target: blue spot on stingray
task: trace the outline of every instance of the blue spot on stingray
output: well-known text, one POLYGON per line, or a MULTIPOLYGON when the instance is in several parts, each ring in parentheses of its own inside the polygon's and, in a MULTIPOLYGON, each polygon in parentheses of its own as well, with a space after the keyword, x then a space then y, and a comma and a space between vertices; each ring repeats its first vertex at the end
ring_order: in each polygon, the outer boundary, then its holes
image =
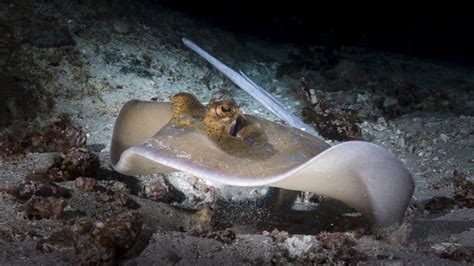
POLYGON ((295 144, 298 144, 300 142, 301 138, 301 137, 297 135, 293 137, 292 140, 295 144))
POLYGON ((320 143, 318 143, 318 142, 314 144, 315 148, 316 148, 321 151, 325 149, 325 146, 320 143))
POLYGON ((304 152, 300 152, 298 155, 298 157, 300 160, 304 160, 306 158, 306 154, 304 152))
POLYGON ((246 140, 248 144, 253 144, 255 142, 255 138, 253 136, 250 136, 246 137, 246 140))
POLYGON ((306 154, 304 152, 300 152, 300 153, 294 156, 288 156, 287 159, 289 161, 295 162, 303 160, 306 158, 306 154))

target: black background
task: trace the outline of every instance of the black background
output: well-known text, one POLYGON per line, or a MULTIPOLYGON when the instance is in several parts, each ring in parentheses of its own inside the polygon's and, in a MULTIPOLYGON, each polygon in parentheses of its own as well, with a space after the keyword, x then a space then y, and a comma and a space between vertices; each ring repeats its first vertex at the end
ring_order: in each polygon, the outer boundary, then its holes
POLYGON ((392 51, 428 59, 449 61, 455 63, 474 65, 474 8, 447 2, 442 3, 436 6, 432 4, 415 6, 411 4, 390 3, 382 0, 378 5, 374 4, 361 5, 357 3, 331 2, 331 4, 320 4, 321 1, 279 1, 269 2, 255 1, 251 2, 231 1, 212 2, 208 1, 183 1, 155 0, 154 2, 169 8, 183 12, 199 20, 240 35, 251 36, 278 42, 301 44, 318 44, 332 46, 355 46, 392 51))

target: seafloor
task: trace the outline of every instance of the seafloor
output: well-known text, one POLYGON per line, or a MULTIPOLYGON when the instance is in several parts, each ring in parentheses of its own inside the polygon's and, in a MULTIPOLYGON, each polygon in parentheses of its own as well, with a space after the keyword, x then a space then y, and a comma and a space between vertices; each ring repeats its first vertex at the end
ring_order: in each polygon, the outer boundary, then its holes
POLYGON ((379 51, 350 47, 335 48, 285 45, 235 35, 178 13, 146 2, 120 1, 20 1, 0 1, 0 180, 0 265, 97 263, 141 265, 156 264, 206 264, 367 263, 460 264, 474 262, 474 116, 474 73, 472 68, 379 51), (415 192, 403 222, 399 227, 374 231, 367 227, 352 213, 338 212, 333 201, 302 192, 292 210, 273 210, 270 206, 274 190, 266 188, 238 188, 215 184, 184 173, 138 177, 125 177, 113 172, 109 160, 109 149, 114 121, 122 105, 132 99, 166 101, 177 92, 191 92, 206 104, 214 92, 222 90, 233 96, 243 112, 272 120, 279 120, 182 44, 181 37, 187 37, 235 69, 241 70, 270 92, 294 113, 317 127, 330 145, 352 139, 361 139, 381 145, 396 154, 406 164, 416 183, 415 192), (331 116, 319 116, 320 111, 327 111, 331 116))

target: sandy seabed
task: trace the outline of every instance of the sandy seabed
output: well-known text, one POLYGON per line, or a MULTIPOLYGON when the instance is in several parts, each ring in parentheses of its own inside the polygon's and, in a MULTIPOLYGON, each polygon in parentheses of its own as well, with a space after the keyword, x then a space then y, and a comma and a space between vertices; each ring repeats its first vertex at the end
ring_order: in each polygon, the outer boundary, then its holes
MULTIPOLYGON (((26 154, 11 156, 4 149, 0 165, 1 192, 0 211, 0 264, 70 264, 74 263, 167 264, 271 264, 300 263, 369 263, 459 264, 474 262, 474 186, 471 182, 474 168, 474 78, 472 68, 428 61, 397 54, 351 47, 330 50, 326 47, 302 47, 241 37, 159 6, 123 1, 112 4, 101 1, 21 1, 0 2, 0 121, 3 149, 34 130, 42 132, 63 113, 87 139, 87 143, 69 154, 83 158, 95 154, 100 165, 93 179, 60 178, 53 183, 45 183, 31 174, 49 170, 47 175, 53 175, 50 169, 68 151, 54 148, 39 151, 25 146, 26 154), (416 188, 404 221, 399 227, 370 232, 354 213, 337 212, 334 201, 306 193, 300 194, 292 211, 272 210, 269 204, 276 190, 265 188, 238 188, 215 184, 184 173, 136 177, 125 177, 113 172, 109 160, 109 149, 114 121, 122 105, 132 99, 167 101, 173 95, 182 91, 194 93, 204 105, 216 91, 223 90, 234 98, 244 112, 274 121, 278 119, 206 63, 181 43, 181 37, 187 37, 233 68, 241 70, 269 91, 294 113, 302 117, 302 109, 313 107, 305 92, 309 85, 340 120, 359 126, 363 139, 383 146, 401 158, 414 177, 416 188), (16 192, 34 187, 24 199, 16 192)), ((340 143, 327 134, 328 144, 340 143)), ((58 166, 60 174, 69 171, 58 166)))

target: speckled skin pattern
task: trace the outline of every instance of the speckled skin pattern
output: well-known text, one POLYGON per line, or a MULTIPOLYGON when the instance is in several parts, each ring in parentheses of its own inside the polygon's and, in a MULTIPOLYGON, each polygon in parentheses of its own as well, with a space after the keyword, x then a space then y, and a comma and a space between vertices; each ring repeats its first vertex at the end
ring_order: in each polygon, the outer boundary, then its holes
POLYGON ((189 127, 195 125, 194 121, 197 120, 199 121, 203 119, 204 115, 205 115, 206 109, 198 100, 194 95, 186 93, 178 93, 171 98, 171 104, 173 109, 173 113, 174 113, 172 122, 176 123, 179 125, 189 127))
POLYGON ((184 127, 204 131, 209 138, 221 149, 233 155, 241 157, 253 157, 261 159, 268 157, 275 152, 271 144, 268 143, 266 134, 261 130, 259 125, 251 122, 241 113, 237 104, 226 95, 219 93, 213 96, 208 105, 207 109, 199 102, 195 96, 187 93, 179 93, 172 97, 171 102, 173 109, 174 115, 171 123, 177 127, 184 127))

